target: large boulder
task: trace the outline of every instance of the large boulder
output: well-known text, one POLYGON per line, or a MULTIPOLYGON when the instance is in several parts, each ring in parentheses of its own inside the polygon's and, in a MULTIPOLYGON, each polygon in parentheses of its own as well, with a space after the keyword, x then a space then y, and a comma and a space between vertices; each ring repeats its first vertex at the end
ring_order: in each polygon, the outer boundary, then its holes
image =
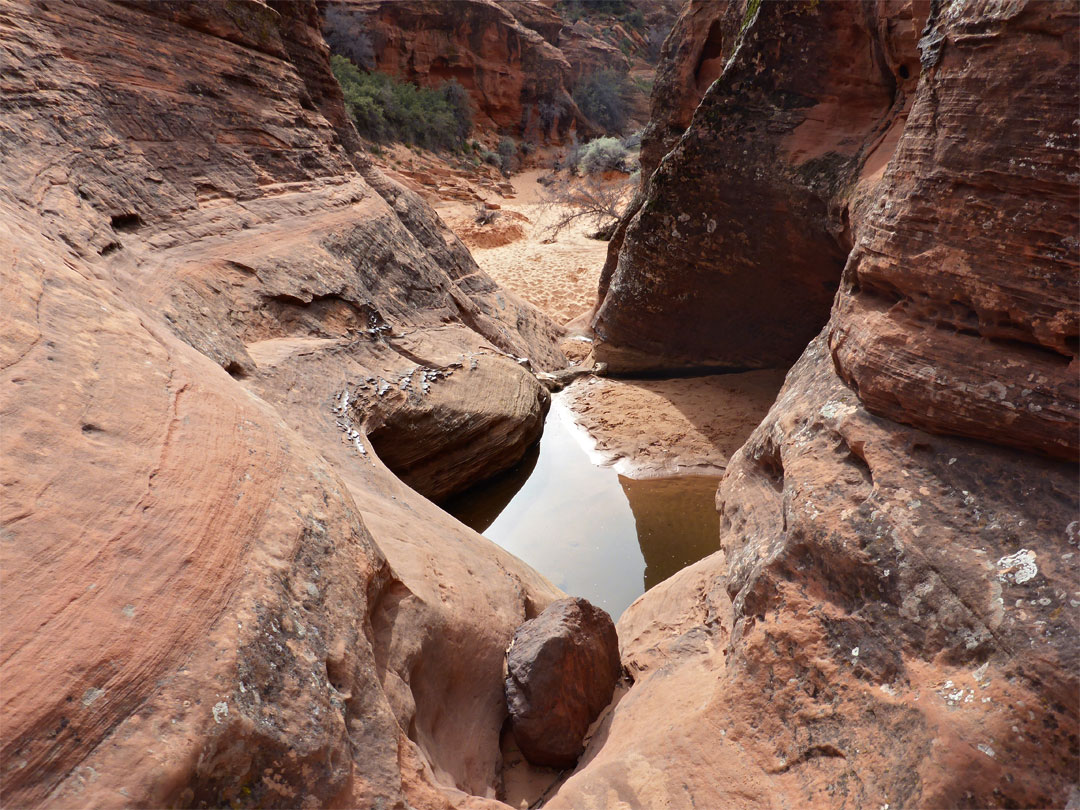
POLYGON ((874 14, 855 3, 826 3, 812 9, 780 3, 749 4, 742 16, 719 4, 701 13, 716 18, 700 37, 687 32, 684 42, 699 46, 675 48, 679 33, 698 20, 687 12, 666 53, 696 59, 697 71, 659 69, 660 80, 669 83, 702 82, 708 90, 694 108, 695 93, 680 87, 675 111, 652 126, 643 147, 645 169, 654 168, 622 233, 616 234, 601 282, 601 299, 592 325, 598 336, 597 357, 607 361, 612 372, 707 367, 738 369, 790 365, 826 321, 851 242, 845 202, 861 172, 887 156, 894 143, 881 136, 904 117, 919 75, 914 33, 921 24, 918 7, 891 9, 893 26, 879 28, 874 14), (693 123, 678 137, 688 108, 693 108, 693 123), (669 152, 658 161, 658 146, 677 138, 669 152))
POLYGON ((516 630, 507 655, 506 700, 515 739, 524 756, 533 764, 563 768, 574 766, 583 749, 583 739, 590 725, 612 698, 620 670, 618 637, 610 615, 581 598, 565 598, 552 603, 545 611, 516 630))

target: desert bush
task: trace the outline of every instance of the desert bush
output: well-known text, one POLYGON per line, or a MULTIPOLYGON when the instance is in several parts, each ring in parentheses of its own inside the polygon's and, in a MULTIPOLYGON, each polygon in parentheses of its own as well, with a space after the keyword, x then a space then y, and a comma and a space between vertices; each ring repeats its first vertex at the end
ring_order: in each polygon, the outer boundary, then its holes
POLYGON ((651 96, 654 85, 654 77, 650 76, 651 77, 636 77, 632 80, 634 85, 640 92, 646 96, 651 96))
POLYGON ((622 132, 627 122, 630 106, 629 101, 630 83, 626 74, 611 70, 602 70, 582 79, 575 87, 572 95, 582 112, 592 121, 601 127, 610 135, 622 132))
POLYGON ((623 18, 624 22, 634 29, 641 29, 645 24, 645 19, 644 14, 639 8, 631 8, 624 13, 623 18))
POLYGON ((635 187, 627 178, 615 180, 605 180, 597 176, 588 176, 581 178, 570 176, 554 179, 548 184, 541 196, 542 202, 552 213, 550 224, 546 228, 546 242, 553 242, 562 230, 574 223, 582 221, 596 229, 594 237, 608 240, 631 198, 635 187))
POLYGON ((346 109, 362 137, 378 142, 395 141, 434 150, 462 150, 472 127, 472 105, 466 90, 453 79, 437 88, 421 88, 409 83, 399 82, 382 73, 361 71, 344 56, 331 56, 332 69, 342 89, 346 109))
POLYGON ((568 19, 571 23, 583 18, 601 15, 608 15, 621 16, 629 12, 632 8, 626 0, 560 0, 557 7, 564 19, 568 19))
POLYGON ((332 53, 341 55, 350 60, 361 69, 373 71, 377 66, 374 43, 368 31, 370 24, 365 17, 360 21, 359 32, 351 23, 350 16, 354 13, 353 9, 337 4, 327 4, 325 11, 325 22, 324 35, 332 53))
POLYGON ((582 151, 584 147, 577 139, 576 135, 572 135, 571 144, 567 147, 564 158, 556 165, 555 169, 567 170, 572 173, 576 172, 579 164, 582 151))
POLYGON ((639 150, 640 148, 643 134, 642 130, 638 130, 621 139, 621 143, 623 147, 630 151, 639 150))
POLYGON ((566 105, 562 99, 544 99, 539 102, 538 107, 538 112, 541 125, 546 133, 550 130, 557 120, 565 114, 566 110, 566 105))
POLYGON ((490 209, 485 206, 483 202, 474 204, 474 223, 481 226, 486 226, 495 220, 500 217, 501 212, 496 209, 490 209))
POLYGON ((500 141, 497 148, 501 161, 501 167, 504 174, 509 175, 517 166, 517 153, 518 149, 517 145, 513 139, 509 137, 503 137, 500 141))
POLYGON ((588 143, 582 148, 577 166, 581 173, 587 175, 596 174, 608 171, 627 171, 630 156, 629 151, 618 138, 608 137, 602 137, 588 143))

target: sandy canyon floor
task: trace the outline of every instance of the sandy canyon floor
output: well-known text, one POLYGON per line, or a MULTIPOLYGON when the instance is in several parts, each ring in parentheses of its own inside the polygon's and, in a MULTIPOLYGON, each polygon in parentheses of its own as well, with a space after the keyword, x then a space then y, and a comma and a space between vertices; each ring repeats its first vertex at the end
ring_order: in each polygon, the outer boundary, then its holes
MULTIPOLYGON (((570 402, 577 419, 595 440, 597 454, 625 476, 638 478, 691 474, 718 474, 771 406, 784 378, 784 370, 764 370, 745 373, 659 379, 620 379, 589 376, 570 387, 570 402)), ((499 214, 486 226, 476 223, 476 204, 457 200, 435 203, 438 213, 471 250, 478 265, 499 284, 526 299, 569 330, 564 349, 574 363, 584 361, 589 351, 587 321, 596 301, 598 282, 609 244, 589 237, 595 226, 578 220, 550 242, 550 227, 560 210, 546 201, 544 188, 537 180, 548 172, 534 168, 511 178, 515 194, 507 198, 491 196, 499 214)))

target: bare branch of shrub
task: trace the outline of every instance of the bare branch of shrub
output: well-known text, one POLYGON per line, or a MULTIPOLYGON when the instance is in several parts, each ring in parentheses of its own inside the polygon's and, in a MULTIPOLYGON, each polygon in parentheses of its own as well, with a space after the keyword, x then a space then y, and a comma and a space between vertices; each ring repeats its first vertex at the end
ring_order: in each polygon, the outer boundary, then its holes
POLYGON ((545 244, 555 241, 560 233, 572 224, 581 221, 596 228, 600 232, 610 231, 620 218, 633 192, 634 184, 630 177, 608 180, 592 175, 578 177, 572 176, 553 179, 541 195, 541 199, 545 212, 551 212, 553 218, 545 230, 545 244))
POLYGON ((475 212, 474 221, 477 225, 484 226, 489 224, 499 217, 501 211, 494 209, 490 209, 482 202, 477 202, 474 207, 475 212))

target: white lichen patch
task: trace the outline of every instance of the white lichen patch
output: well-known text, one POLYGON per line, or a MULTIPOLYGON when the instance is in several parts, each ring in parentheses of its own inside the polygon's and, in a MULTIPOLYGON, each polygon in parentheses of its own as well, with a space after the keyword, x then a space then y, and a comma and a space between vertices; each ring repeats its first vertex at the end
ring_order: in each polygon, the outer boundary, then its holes
POLYGON ((819 414, 826 419, 832 419, 851 414, 855 411, 855 407, 849 404, 846 404, 837 400, 830 400, 823 405, 819 410, 819 414))
POLYGON ((228 716, 229 712, 227 703, 224 700, 215 704, 212 708, 212 712, 215 723, 221 724, 223 718, 228 716))
POLYGON ((1036 556, 1034 552, 1027 549, 1022 549, 1013 554, 1002 557, 997 561, 998 575, 999 580, 1016 584, 1022 584, 1032 579, 1039 574, 1036 562, 1036 556))
POLYGON ((332 410, 335 414, 345 414, 348 409, 350 399, 350 395, 347 388, 341 392, 337 404, 332 410))
POLYGON ((105 694, 105 690, 97 687, 89 687, 84 694, 81 702, 84 707, 88 707, 105 694))

